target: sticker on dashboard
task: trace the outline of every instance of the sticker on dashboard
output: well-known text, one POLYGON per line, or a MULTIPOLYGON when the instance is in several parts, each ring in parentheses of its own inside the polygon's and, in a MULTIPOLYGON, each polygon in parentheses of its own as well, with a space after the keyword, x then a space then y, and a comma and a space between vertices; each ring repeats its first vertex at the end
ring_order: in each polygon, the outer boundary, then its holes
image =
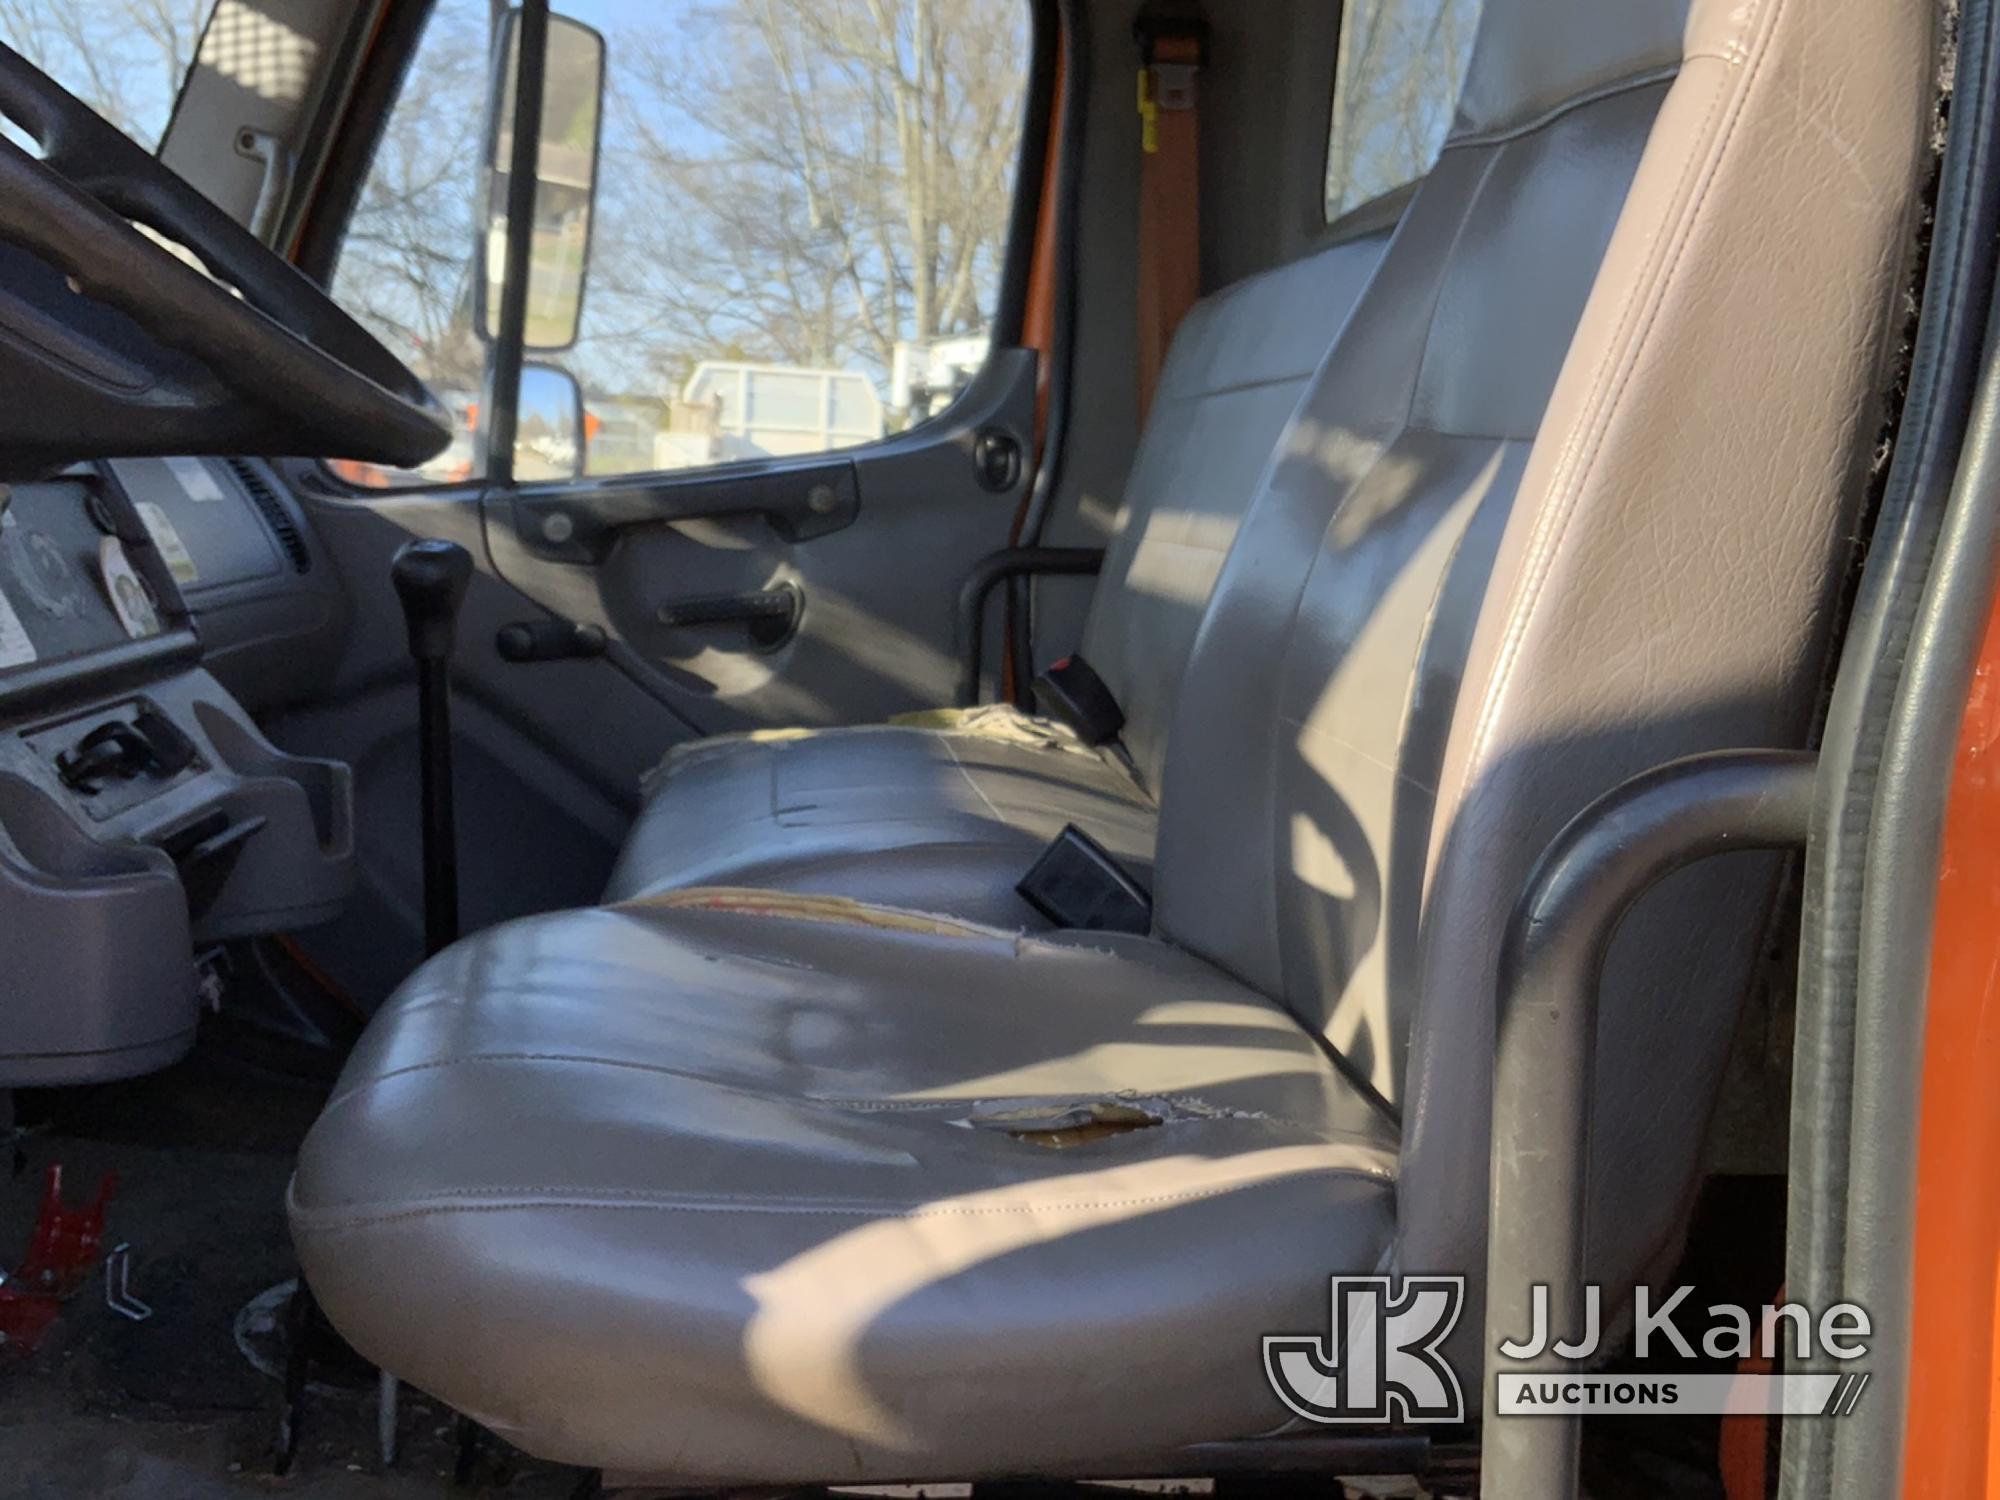
POLYGON ((100 540, 99 556, 102 581, 107 595, 119 620, 129 637, 136 640, 159 634, 162 627, 156 608, 143 582, 134 569, 119 539, 107 536, 100 540))
POLYGON ((37 660, 37 652, 20 619, 4 591, 0 591, 0 669, 26 665, 37 660))
POLYGON ((183 586, 195 583, 199 576, 198 568, 171 519, 162 507, 152 501, 137 501, 135 508, 175 582, 183 586))
POLYGON ((212 472, 201 459, 187 457, 165 458, 164 463, 190 500, 200 503, 220 502, 225 496, 212 472))

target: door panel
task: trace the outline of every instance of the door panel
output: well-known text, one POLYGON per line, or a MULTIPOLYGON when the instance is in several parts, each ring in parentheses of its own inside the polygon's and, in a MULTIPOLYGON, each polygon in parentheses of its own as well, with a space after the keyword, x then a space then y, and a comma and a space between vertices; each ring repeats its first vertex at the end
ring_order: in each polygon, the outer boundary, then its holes
MULTIPOLYGON (((369 496, 339 489, 314 465, 288 465, 284 475, 344 582, 353 613, 331 687, 309 707, 285 711, 266 727, 284 749, 346 760, 356 771, 358 892, 341 920, 301 937, 308 954, 364 1006, 378 1003, 421 957, 422 915, 414 685, 402 618, 388 578, 393 552, 413 536, 458 540, 478 564, 460 619, 453 665, 462 918, 468 932, 523 913, 595 903, 639 798, 639 779, 673 743, 724 730, 875 721, 899 711, 948 703, 955 677, 954 608, 959 584, 976 558, 1005 543, 1023 481, 995 491, 980 484, 972 455, 976 436, 997 433, 1022 446, 1032 418, 1034 356, 1001 350, 952 410, 910 434, 836 456, 853 469, 854 519, 826 534, 788 541, 757 514, 622 526, 600 562, 554 560, 524 543, 512 490, 467 488, 369 496), (798 591, 798 630, 775 649, 760 648, 744 623, 673 627, 658 621, 662 604, 767 591, 784 583, 798 591), (505 660, 497 642, 505 626, 554 618, 602 626, 608 639, 602 656, 527 662, 505 660)), ((678 487, 715 496, 723 510, 741 473, 676 476, 678 487)), ((766 473, 826 468, 828 458, 762 466, 766 473)), ((536 486, 537 495, 583 494, 594 487, 583 480, 572 487, 536 486)))
MULTIPOLYGON (((586 507, 612 487, 601 481, 536 487, 532 512, 503 490, 487 497, 487 537, 499 575, 553 615, 603 626, 633 675, 698 731, 877 721, 899 711, 949 703, 955 676, 954 610, 958 586, 980 555, 1005 545, 1026 472, 996 491, 983 485, 973 451, 982 434, 1029 452, 1036 357, 1029 351, 1001 350, 951 410, 907 435, 841 454, 730 471, 688 471, 670 476, 675 505, 683 514, 711 509, 719 514, 668 524, 639 520, 617 528, 610 547, 584 546, 568 561, 537 530, 564 497, 586 507), (789 539, 763 515, 742 513, 744 486, 789 474, 799 489, 837 486, 830 469, 851 472, 853 520, 820 534, 789 539), (760 646, 744 622, 678 626, 660 621, 661 606, 687 601, 740 598, 786 586, 796 590, 800 606, 796 633, 775 648, 760 646)), ((575 529, 561 533, 567 546, 577 544, 575 529)))
POLYGON ((421 921, 414 684, 388 564, 409 537, 456 539, 478 563, 453 658, 462 918, 468 931, 517 914, 594 902, 639 798, 639 777, 674 743, 730 730, 871 721, 949 702, 956 683, 956 594, 976 559, 1006 544, 1032 470, 1038 355, 1020 347, 1032 224, 1044 147, 1021 145, 1022 100, 1052 87, 1053 7, 975 0, 935 48, 903 45, 930 12, 916 0, 867 7, 897 45, 833 57, 792 41, 821 35, 826 10, 811 0, 672 15, 600 0, 558 0, 557 9, 603 31, 611 87, 590 111, 546 110, 532 203, 511 240, 491 211, 489 169, 529 170, 497 129, 506 9, 477 0, 437 0, 390 110, 344 217, 351 256, 317 251, 337 298, 422 372, 462 420, 459 442, 416 474, 290 463, 283 472, 342 575, 354 616, 331 691, 269 726, 280 745, 348 761, 356 770, 362 892, 339 925, 306 936, 308 952, 363 1003, 375 1003, 419 956, 421 921), (489 306, 471 277, 500 242, 534 305, 550 278, 588 274, 577 338, 562 350, 532 346, 517 315, 479 335, 471 309, 489 306), (773 47, 833 151, 795 162, 730 134, 769 126, 744 93, 770 84, 773 47), (876 76, 920 63, 927 135, 891 148, 873 113, 904 94, 876 76), (603 631, 596 655, 520 662, 499 648, 508 626, 567 640, 564 623, 603 631), (515 368, 523 348, 582 387, 572 426, 546 377, 532 401, 515 368), (695 78, 683 64, 697 20, 718 70, 695 78), (540 255, 585 223, 581 256, 540 255), (705 78, 718 91, 706 106, 686 91, 705 78), (593 173, 577 153, 594 130, 593 173))

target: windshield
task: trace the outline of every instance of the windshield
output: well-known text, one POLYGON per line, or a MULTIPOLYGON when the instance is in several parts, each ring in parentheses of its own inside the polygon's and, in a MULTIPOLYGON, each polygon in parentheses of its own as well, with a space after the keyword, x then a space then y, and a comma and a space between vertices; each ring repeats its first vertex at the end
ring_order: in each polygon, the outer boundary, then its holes
MULTIPOLYGON (((0 0, 0 38, 148 150, 157 150, 170 119, 177 93, 193 62, 213 0, 0 0)), ((5 133, 19 141, 18 133, 8 128, 5 133)))

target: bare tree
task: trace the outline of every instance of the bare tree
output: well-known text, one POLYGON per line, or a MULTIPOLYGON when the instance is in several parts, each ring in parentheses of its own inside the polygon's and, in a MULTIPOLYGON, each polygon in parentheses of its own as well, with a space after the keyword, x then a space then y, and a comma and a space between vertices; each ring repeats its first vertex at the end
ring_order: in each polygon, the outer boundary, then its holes
POLYGON ((1452 118, 1476 30, 1479 0, 1350 0, 1345 9, 1328 159, 1326 202, 1329 218, 1425 174, 1430 168, 1452 118))
POLYGON ((614 38, 614 97, 607 140, 590 333, 597 344, 623 343, 624 361, 663 374, 723 347, 790 364, 888 366, 897 342, 977 330, 989 320, 1018 140, 1027 22, 1019 0, 747 0, 696 7, 671 28, 634 29, 614 38))
POLYGON ((334 297, 400 356, 437 384, 467 391, 478 389, 484 353, 471 332, 470 301, 473 250, 479 241, 476 204, 489 72, 490 19, 486 2, 438 5, 388 120, 344 239, 333 285, 334 297))
POLYGON ((149 149, 157 146, 182 81, 191 64, 214 0, 0 0, 0 38, 56 79, 89 106, 149 149))
MULTIPOLYGON (((1019 0, 695 0, 685 7, 607 11, 609 82, 583 331, 565 360, 593 394, 671 396, 700 359, 730 358, 886 372, 898 343, 983 330, 997 286, 1026 70, 1027 7, 1019 0)), ((343 245, 333 288, 338 299, 433 383, 469 394, 479 388, 484 352, 469 329, 489 57, 502 0, 439 0, 387 123, 343 245)), ((0 0, 0 32, 123 127, 152 143, 192 58, 211 0, 0 0)))

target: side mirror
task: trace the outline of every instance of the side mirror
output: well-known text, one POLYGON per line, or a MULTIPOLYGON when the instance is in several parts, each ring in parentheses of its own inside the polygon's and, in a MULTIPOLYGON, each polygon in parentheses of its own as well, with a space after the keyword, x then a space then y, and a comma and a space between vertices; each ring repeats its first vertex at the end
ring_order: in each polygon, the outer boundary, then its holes
POLYGON ((565 480, 580 476, 584 470, 585 419, 580 388, 571 373, 559 366, 530 362, 522 367, 517 408, 513 474, 517 480, 565 480))
MULTIPOLYGON (((577 336, 588 264, 604 86, 605 42, 600 33, 569 18, 551 15, 548 24, 524 345, 529 350, 552 351, 569 347, 577 336)), ((475 257, 479 282, 473 302, 479 337, 490 340, 497 329, 506 260, 508 182, 512 150, 521 14, 517 8, 506 15, 499 52, 501 73, 487 133, 485 242, 475 257)))

